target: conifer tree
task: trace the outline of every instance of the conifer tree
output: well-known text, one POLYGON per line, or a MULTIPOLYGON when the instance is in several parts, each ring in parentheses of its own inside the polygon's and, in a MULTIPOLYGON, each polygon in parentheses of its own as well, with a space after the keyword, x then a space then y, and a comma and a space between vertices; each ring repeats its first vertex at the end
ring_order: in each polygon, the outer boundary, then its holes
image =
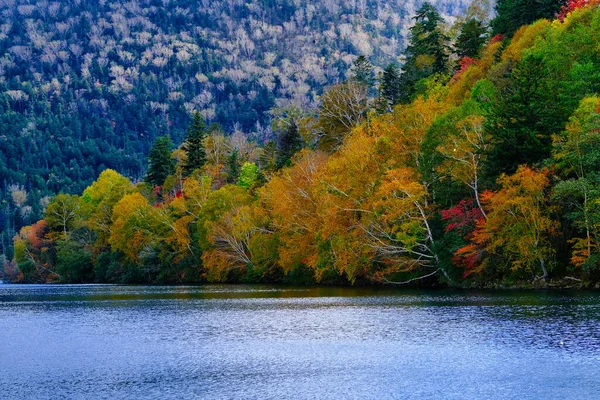
POLYGON ((492 139, 491 147, 486 165, 486 173, 492 182, 502 173, 513 174, 521 164, 534 165, 542 161, 550 156, 552 143, 552 134, 562 130, 569 113, 560 102, 556 100, 551 80, 543 59, 536 55, 527 55, 515 66, 511 74, 510 80, 500 92, 486 120, 486 130, 492 139))
POLYGON ((507 36, 512 36, 521 26, 533 23, 537 20, 545 18, 553 19, 565 3, 565 0, 498 0, 495 8, 496 12, 496 16, 491 22, 491 26, 493 30, 493 35, 501 34, 507 36))
POLYGON ((200 113, 196 112, 195 111, 192 123, 189 127, 184 140, 182 148, 185 152, 187 156, 187 161, 184 166, 184 175, 189 176, 194 170, 202 168, 206 162, 206 155, 203 142, 206 134, 205 125, 204 121, 200 113))
POLYGON ((232 183, 236 182, 240 174, 239 155, 239 151, 235 148, 228 157, 227 161, 228 173, 229 173, 228 178, 228 182, 232 183))
POLYGON ((381 95, 387 102, 389 106, 393 106, 399 103, 401 98, 402 93, 401 82, 401 77, 400 70, 396 64, 389 64, 385 69, 381 77, 380 90, 381 95))
POLYGON ((486 29, 483 25, 482 22, 474 18, 471 18, 462 25, 460 32, 455 44, 456 53, 461 60, 463 57, 478 58, 480 51, 486 40, 486 29))
POLYGON ((279 169, 284 166, 290 164, 290 160, 293 155, 303 147, 304 141, 299 132, 298 126, 295 121, 290 121, 288 126, 278 138, 278 160, 277 165, 279 169))
POLYGON ((364 55, 360 55, 353 63, 351 79, 358 83, 362 83, 370 87, 373 83, 373 66, 364 55))
POLYGON ((402 98, 402 102, 408 102, 416 92, 416 85, 419 80, 430 77, 435 74, 443 74, 448 72, 448 62, 449 58, 447 44, 449 38, 441 31, 439 26, 443 19, 432 4, 425 2, 419 10, 414 18, 415 24, 410 30, 411 32, 409 44, 406 50, 406 61, 403 67, 403 73, 401 78, 402 98))
POLYGON ((170 136, 166 135, 157 138, 154 143, 150 151, 148 159, 149 167, 145 179, 146 182, 153 186, 162 186, 167 177, 175 173, 175 163, 171 152, 173 147, 170 136))

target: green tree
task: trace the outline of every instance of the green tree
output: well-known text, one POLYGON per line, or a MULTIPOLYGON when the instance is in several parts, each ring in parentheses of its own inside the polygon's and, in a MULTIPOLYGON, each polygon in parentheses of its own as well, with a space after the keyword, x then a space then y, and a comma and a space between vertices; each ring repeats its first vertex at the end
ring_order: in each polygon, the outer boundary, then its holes
POLYGON ((79 244, 73 241, 64 241, 62 240, 56 243, 56 271, 60 276, 61 282, 70 283, 82 283, 91 282, 94 276, 92 258, 91 254, 83 247, 79 244))
POLYGON ((456 54, 461 58, 468 57, 473 58, 477 58, 486 40, 486 29, 482 22, 472 17, 461 26, 460 32, 455 44, 456 54))
POLYGON ((232 183, 236 182, 239 176, 240 172, 240 168, 239 151, 235 148, 227 158, 228 176, 228 182, 232 183))
POLYGON ((448 72, 448 63, 449 57, 447 44, 449 39, 440 29, 440 25, 443 21, 443 19, 432 4, 425 2, 413 18, 415 22, 414 26, 410 28, 410 37, 409 44, 406 50, 406 61, 403 67, 402 81, 401 85, 402 89, 402 102, 408 102, 417 91, 416 86, 417 82, 436 74, 444 74, 448 72))
POLYGON ((502 34, 500 35, 512 36, 521 26, 533 23, 539 19, 553 19, 565 3, 565 0, 498 0, 495 8, 496 12, 496 16, 491 22, 493 35, 502 34))
POLYGON ((247 162, 242 166, 237 185, 242 187, 248 190, 256 183, 259 178, 260 174, 258 166, 254 163, 247 162))
POLYGON ((156 139, 150 151, 149 158, 148 157, 149 167, 145 179, 146 182, 153 186, 161 186, 167 177, 175 173, 175 163, 171 153, 172 149, 172 142, 168 135, 166 135, 156 139))
POLYGON ((288 164, 289 166, 291 157, 297 152, 302 149, 304 145, 304 141, 299 132, 298 126, 295 121, 291 120, 285 130, 278 136, 278 150, 277 167, 280 168, 288 164))
POLYGON ((69 234, 81 221, 81 214, 82 204, 79 197, 75 195, 58 194, 47 207, 45 213, 45 218, 51 231, 61 232, 64 239, 68 239, 69 234))
POLYGON ((388 108, 397 104, 400 102, 402 96, 401 77, 401 73, 399 67, 395 64, 391 63, 385 68, 381 77, 380 88, 381 96, 385 99, 388 104, 388 108))
POLYGON ((554 148, 553 155, 558 172, 565 178, 554 186, 554 197, 560 199, 566 212, 565 216, 579 232, 571 241, 572 245, 572 252, 571 263, 586 270, 597 269, 600 265, 600 134, 600 99, 596 97, 585 97, 567 125, 565 132, 554 136, 554 148))
POLYGON ((513 174, 519 165, 526 164, 531 165, 542 161, 550 156, 552 142, 551 137, 553 133, 562 131, 564 122, 564 111, 556 100, 554 91, 551 86, 552 82, 542 59, 535 55, 531 54, 524 57, 513 69, 507 82, 502 83, 494 106, 490 108, 490 112, 486 121, 486 130, 491 136, 491 145, 486 168, 488 177, 495 179, 502 173, 513 174))
POLYGON ((354 62, 351 72, 352 74, 351 79, 358 83, 362 83, 370 87, 373 83, 373 66, 364 55, 360 55, 354 62))
POLYGON ((189 176, 194 170, 202 168, 206 162, 206 154, 203 142, 206 135, 205 124, 201 114, 195 111, 192 124, 189 127, 184 140, 182 148, 186 152, 187 160, 183 168, 185 176, 189 176))

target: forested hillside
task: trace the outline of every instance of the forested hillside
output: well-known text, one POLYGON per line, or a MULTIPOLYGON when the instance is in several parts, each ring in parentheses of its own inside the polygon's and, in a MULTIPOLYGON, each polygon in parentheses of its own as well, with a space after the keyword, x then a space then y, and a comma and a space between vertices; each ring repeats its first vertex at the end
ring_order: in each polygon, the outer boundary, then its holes
POLYGON ((181 146, 175 146, 169 134, 153 141, 143 182, 136 183, 109 168, 80 195, 60 195, 50 200, 43 219, 22 229, 14 240, 15 260, 5 263, 4 277, 18 281, 105 282, 192 282, 215 281, 322 283, 412 283, 467 286, 597 286, 600 278, 600 14, 599 1, 536 2, 501 0, 491 24, 472 16, 462 19, 452 37, 437 9, 427 2, 415 12, 401 66, 389 64, 379 76, 366 56, 355 58, 345 81, 326 87, 316 109, 286 108, 273 113, 276 137, 262 145, 240 133, 228 135, 208 124, 201 113, 194 113, 181 146))
MULTIPOLYGON (((358 55, 365 55, 379 68, 396 61, 404 48, 412 16, 420 3, 376 0, 346 1, 224 1, 218 0, 154 1, 50 1, 9 0, 1 2, 0 49, 0 222, 2 246, 5 250, 17 229, 40 218, 48 196, 59 192, 79 193, 106 168, 112 168, 134 180, 141 178, 146 166, 145 157, 155 137, 166 134, 178 145, 194 111, 200 112, 208 123, 217 123, 228 133, 239 131, 260 141, 272 137, 270 109, 294 105, 307 109, 314 108, 324 87, 344 80, 351 65, 358 55)), ((442 0, 436 3, 444 16, 458 15, 465 10, 466 0, 442 0)))

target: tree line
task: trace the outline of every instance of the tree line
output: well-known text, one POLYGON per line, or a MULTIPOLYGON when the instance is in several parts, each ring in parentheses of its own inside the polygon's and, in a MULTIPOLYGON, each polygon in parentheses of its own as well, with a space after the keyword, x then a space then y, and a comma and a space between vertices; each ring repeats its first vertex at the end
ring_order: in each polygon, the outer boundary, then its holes
POLYGON ((5 275, 21 281, 108 282, 200 282, 209 281, 323 283, 412 283, 472 286, 576 284, 591 285, 599 280, 600 176, 600 99, 599 38, 600 12, 596 4, 554 4, 550 14, 540 2, 542 16, 514 30, 497 22, 504 17, 502 3, 497 3, 498 14, 488 31, 482 21, 465 19, 453 47, 462 54, 454 67, 447 39, 439 29, 440 19, 435 8, 426 3, 418 10, 402 67, 391 66, 377 76, 366 57, 356 58, 348 81, 325 89, 317 113, 293 107, 276 111, 273 126, 277 139, 260 146, 243 136, 227 136, 196 113, 181 145, 174 150, 169 136, 157 139, 151 148, 145 180, 136 184, 113 170, 105 170, 80 196, 62 194, 49 201, 43 220, 22 229, 15 239, 15 260, 5 266, 5 275))

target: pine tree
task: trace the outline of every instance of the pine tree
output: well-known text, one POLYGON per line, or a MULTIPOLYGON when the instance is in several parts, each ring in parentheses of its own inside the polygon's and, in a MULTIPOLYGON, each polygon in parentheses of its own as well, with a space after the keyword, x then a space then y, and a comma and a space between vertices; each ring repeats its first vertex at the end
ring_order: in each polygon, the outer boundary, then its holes
POLYGON ((299 132, 298 126, 295 121, 290 121, 287 129, 282 132, 278 139, 278 155, 277 166, 280 168, 286 165, 290 165, 290 159, 296 152, 303 148, 304 141, 299 132))
POLYGON ((157 138, 150 151, 148 159, 149 167, 145 179, 146 182, 153 186, 161 186, 167 177, 175 173, 175 162, 171 153, 173 145, 169 136, 165 135, 157 138))
POLYGON ((189 176, 194 170, 202 168, 206 162, 206 155, 203 141, 206 134, 204 121, 200 113, 196 112, 186 134, 182 148, 185 152, 187 156, 187 161, 184 166, 184 175, 189 176))
POLYGON ((486 175, 492 183, 501 173, 513 174, 521 164, 534 165, 542 161, 550 156, 552 145, 552 134, 562 130, 570 112, 565 109, 563 104, 556 100, 556 93, 553 89, 551 78, 542 58, 536 55, 527 55, 515 66, 508 81, 499 93, 498 99, 491 109, 486 121, 486 131, 490 134, 492 141, 486 165, 486 175))
POLYGON ((380 90, 381 95, 387 102, 389 106, 393 106, 399 103, 401 98, 402 93, 401 82, 401 77, 400 70, 396 64, 389 64, 385 69, 381 77, 380 90))
POLYGON ((493 35, 500 34, 511 37, 521 26, 533 23, 537 20, 543 18, 554 19, 556 15, 560 10, 562 6, 566 4, 566 0, 498 0, 495 8, 496 12, 496 16, 491 22, 491 26, 493 30, 493 35))
POLYGON ((360 55, 353 63, 351 79, 358 83, 362 83, 370 87, 373 83, 373 66, 364 55, 360 55))
POLYGON ((233 183, 237 182, 237 180, 240 174, 239 153, 237 149, 234 149, 229 156, 227 160, 228 172, 228 179, 227 179, 229 183, 233 183))
POLYGON ((461 60, 463 57, 478 58, 480 51, 486 40, 486 29, 483 25, 482 22, 474 18, 471 18, 462 25, 460 32, 455 44, 456 53, 461 60))
POLYGON ((440 31, 439 26, 443 19, 437 11, 434 6, 426 1, 419 10, 414 18, 415 24, 410 30, 411 32, 409 44, 406 51, 406 61, 403 67, 403 73, 401 77, 402 102, 409 102, 416 92, 416 86, 417 82, 436 74, 443 74, 448 72, 448 63, 449 59, 447 43, 449 39, 445 34, 440 31))

